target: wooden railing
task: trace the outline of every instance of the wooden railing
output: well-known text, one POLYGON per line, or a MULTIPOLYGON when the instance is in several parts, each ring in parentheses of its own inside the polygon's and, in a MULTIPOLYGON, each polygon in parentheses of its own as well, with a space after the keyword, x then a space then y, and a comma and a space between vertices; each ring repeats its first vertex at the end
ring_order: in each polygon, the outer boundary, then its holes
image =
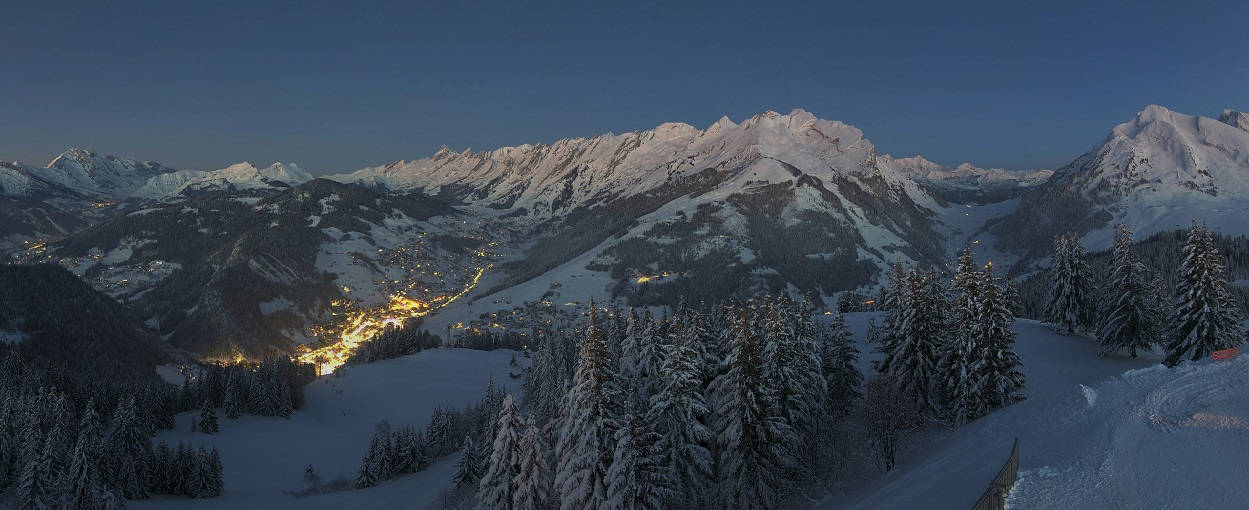
POLYGON ((1019 441, 1016 437, 1009 458, 971 510, 1004 510, 1006 499, 1017 478, 1019 463, 1019 441))

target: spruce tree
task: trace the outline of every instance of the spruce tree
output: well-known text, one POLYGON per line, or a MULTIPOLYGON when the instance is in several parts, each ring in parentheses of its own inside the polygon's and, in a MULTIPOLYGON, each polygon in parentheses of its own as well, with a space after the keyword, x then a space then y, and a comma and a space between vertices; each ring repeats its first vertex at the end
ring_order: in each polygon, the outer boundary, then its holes
POLYGON ((223 472, 223 467, 220 455, 216 447, 210 450, 208 461, 208 465, 211 475, 212 488, 211 495, 213 497, 220 496, 224 489, 223 472))
POLYGON ((1071 233, 1065 233, 1058 236, 1055 241, 1055 249, 1051 259, 1050 270, 1050 291, 1047 303, 1046 319, 1058 332, 1069 335, 1086 329, 1091 323, 1090 313, 1092 309, 1091 274, 1084 259, 1084 249, 1078 237, 1071 233))
POLYGON ((535 510, 547 508, 550 500, 550 492, 551 476, 546 460, 546 447, 538 428, 532 418, 528 420, 524 434, 520 439, 519 470, 515 478, 516 491, 513 496, 512 507, 517 510, 535 510))
POLYGON ((724 361, 723 373, 712 383, 715 405, 714 423, 719 454, 718 473, 721 505, 728 508, 769 508, 775 505, 777 496, 787 488, 785 476, 793 466, 788 445, 792 432, 782 416, 778 416, 776 398, 763 375, 763 345, 752 316, 754 306, 749 304, 733 308, 734 317, 730 330, 733 346, 724 361))
POLYGON ((52 480, 59 480, 68 468, 74 448, 74 430, 72 412, 64 395, 58 395, 52 410, 54 421, 45 442, 45 446, 50 463, 48 476, 52 480))
POLYGON ((152 466, 152 477, 150 481, 151 491, 155 493, 170 494, 170 482, 169 478, 170 466, 173 460, 171 450, 166 442, 161 441, 154 450, 152 466))
POLYGON ((105 492, 97 465, 100 449, 99 425, 94 410, 88 407, 80 419, 79 432, 68 470, 62 479, 61 490, 63 504, 69 508, 98 508, 97 502, 100 498, 101 492, 105 492))
POLYGON ((890 265, 890 271, 888 281, 882 292, 877 304, 878 309, 886 311, 891 311, 897 309, 900 304, 900 298, 905 291, 906 281, 906 272, 900 262, 895 262, 890 265))
POLYGON ((205 448, 201 446, 195 453, 193 457, 192 478, 190 496, 194 498, 207 498, 214 497, 214 487, 216 482, 211 458, 205 448))
POLYGON ((956 424, 963 424, 980 417, 997 408, 1022 399, 1023 376, 1019 369, 1019 360, 1013 349, 1015 334, 1011 329, 1014 317, 1006 295, 1006 284, 1004 280, 993 278, 990 264, 985 271, 974 271, 976 297, 960 303, 970 308, 955 312, 964 318, 965 324, 958 328, 951 343, 944 353, 939 371, 944 379, 944 400, 946 417, 956 424))
MULTIPOLYGON (((367 488, 375 486, 378 482, 378 478, 373 470, 375 463, 371 456, 367 454, 361 461, 361 466, 357 473, 355 484, 355 488, 367 488)), ((370 455, 374 450, 370 449, 370 455)))
POLYGON ((823 379, 820 369, 820 360, 814 341, 814 328, 806 314, 800 312, 786 294, 782 294, 774 301, 769 301, 763 308, 763 375, 766 385, 773 391, 778 413, 786 422, 791 433, 787 439, 793 444, 787 445, 796 451, 801 437, 812 432, 819 419, 825 399, 823 379))
POLYGON ((1204 227, 1194 222, 1184 249, 1176 289, 1175 306, 1169 322, 1171 326, 1165 362, 1168 366, 1173 366, 1185 359, 1196 361, 1205 358, 1215 351, 1238 346, 1243 340, 1243 326, 1238 308, 1230 288, 1221 256, 1214 247, 1211 235, 1204 227))
POLYGON ((460 489, 466 487, 476 487, 481 477, 482 471, 482 462, 479 456, 479 453, 470 436, 466 435, 462 447, 462 454, 457 466, 457 470, 453 477, 456 489, 460 489))
POLYGON ((118 407, 113 416, 113 428, 108 441, 108 452, 113 478, 119 489, 122 496, 128 499, 146 499, 148 495, 148 481, 150 474, 151 445, 149 439, 144 433, 138 423, 135 398, 129 397, 120 401, 118 407))
POLYGON ((853 401, 859 397, 863 376, 857 367, 859 351, 845 324, 844 316, 836 312, 828 326, 824 331, 820 344, 821 371, 824 377, 825 392, 828 404, 828 414, 834 417, 843 417, 850 411, 853 401))
POLYGON ((615 433, 616 444, 607 477, 609 481, 605 508, 624 510, 640 509, 640 510, 665 508, 665 502, 673 499, 668 473, 662 464, 661 452, 656 448, 661 437, 649 428, 643 418, 632 405, 627 409, 623 425, 615 433))
POLYGON ((517 492, 517 480, 521 466, 521 435, 525 426, 512 395, 508 394, 504 399, 497 417, 497 426, 493 446, 485 473, 481 478, 478 496, 480 505, 484 508, 510 510, 517 492))
POLYGON ((44 441, 37 422, 33 419, 26 421, 22 434, 21 458, 23 459, 19 473, 14 501, 16 508, 23 510, 41 510, 54 506, 56 491, 49 474, 50 458, 45 457, 44 441))
POLYGON ((938 415, 942 407, 939 396, 941 386, 937 371, 949 332, 946 301, 942 279, 933 273, 922 275, 912 270, 907 277, 906 291, 900 296, 898 312, 889 314, 880 349, 884 356, 878 368, 881 373, 914 401, 930 416, 938 415))
POLYGON ((660 385, 657 394, 651 398, 646 417, 660 436, 656 448, 662 454, 661 463, 673 485, 672 495, 676 497, 670 504, 677 507, 696 507, 703 499, 711 477, 713 461, 708 446, 712 439, 711 430, 703 423, 709 412, 702 386, 702 356, 697 347, 703 336, 692 316, 682 314, 679 318, 660 371, 660 385))
POLYGON ((0 488, 9 486, 15 476, 14 465, 18 456, 19 445, 15 438, 12 396, 5 395, 0 406, 0 488))
POLYGON ((557 446, 558 465, 555 482, 562 510, 581 509, 595 510, 602 507, 606 499, 607 483, 607 471, 610 466, 614 449, 613 437, 615 424, 612 408, 612 388, 613 365, 604 334, 597 317, 597 312, 592 302, 586 336, 582 343, 571 389, 565 401, 566 415, 557 446))
POLYGON ((1160 323, 1152 304, 1150 295, 1152 283, 1148 269, 1137 258, 1133 249, 1131 231, 1121 224, 1116 235, 1106 288, 1103 294, 1098 332, 1102 356, 1125 349, 1133 359, 1138 356, 1138 351, 1147 350, 1160 341, 1160 323))
POLYGON ((218 422, 216 414, 209 401, 205 400, 201 409, 200 418, 200 431, 206 434, 215 434, 218 430, 218 422))
POLYGON ((243 409, 242 399, 240 395, 241 391, 241 387, 236 376, 232 376, 227 384, 223 398, 223 405, 225 417, 232 420, 240 417, 243 409))

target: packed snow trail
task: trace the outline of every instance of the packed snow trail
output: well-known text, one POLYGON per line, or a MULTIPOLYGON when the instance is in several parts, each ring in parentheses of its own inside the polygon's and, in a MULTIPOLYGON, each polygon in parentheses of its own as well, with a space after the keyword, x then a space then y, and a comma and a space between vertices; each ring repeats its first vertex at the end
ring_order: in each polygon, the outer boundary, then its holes
MULTIPOLYGON (((1014 436, 1021 441, 1020 475, 1007 503, 1010 509, 1200 508, 1249 508, 1249 367, 1249 356, 1227 361, 1189 363, 1170 369, 1158 364, 1158 353, 1148 353, 1140 359, 1098 358, 1095 339, 1059 336, 1034 321, 1018 320, 1014 328, 1019 334, 1017 346, 1027 378, 1027 399, 948 433, 941 432, 899 455, 899 468, 861 488, 827 498, 820 508, 908 509, 912 508, 969 509, 1005 461, 1014 436)), ((857 337, 866 319, 858 318, 855 332, 857 337)))

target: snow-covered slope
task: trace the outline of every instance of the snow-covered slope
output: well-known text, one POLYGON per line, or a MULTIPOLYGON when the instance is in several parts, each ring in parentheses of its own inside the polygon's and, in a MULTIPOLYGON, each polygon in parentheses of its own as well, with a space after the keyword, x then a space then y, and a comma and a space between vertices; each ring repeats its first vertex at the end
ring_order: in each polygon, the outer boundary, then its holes
MULTIPOLYGON (((1021 447, 1019 479, 1008 501, 1008 508, 1020 510, 1132 508, 1242 508, 1249 497, 1249 469, 1243 460, 1249 453, 1249 356, 1228 361, 1187 363, 1173 369, 1160 365, 1157 353, 1148 353, 1139 359, 1099 358, 1095 339, 1057 335, 1038 322, 1019 319, 1013 328, 1019 335, 1016 346, 1027 380, 1026 399, 955 430, 935 433, 902 450, 897 469, 864 485, 830 496, 816 508, 852 509, 970 508, 1006 460, 1013 440, 1019 437, 1021 447)), ((848 321, 860 341, 869 314, 849 314, 848 321)), ((876 353, 860 361, 865 371, 876 353)))
POLYGON ((219 190, 248 190, 295 186, 311 180, 313 177, 293 163, 285 164, 278 162, 263 168, 258 168, 247 162, 241 162, 219 170, 209 171, 182 170, 153 176, 131 194, 147 198, 159 198, 177 194, 184 191, 219 190))
POLYGON ((29 169, 17 162, 8 163, 0 161, 0 196, 19 197, 26 197, 44 191, 48 188, 48 184, 32 176, 29 169))
POLYGON ((495 385, 520 397, 519 381, 508 378, 509 372, 522 370, 508 365, 515 351, 499 350, 486 352, 462 349, 434 349, 407 356, 351 368, 345 377, 321 377, 305 388, 306 404, 288 419, 245 415, 236 420, 220 419, 220 431, 212 435, 188 432, 196 412, 179 414, 174 430, 161 432, 156 440, 177 443, 181 441, 220 449, 224 470, 224 492, 220 498, 203 499, 163 496, 125 502, 130 509, 194 508, 215 509, 274 508, 379 510, 398 508, 423 508, 434 503, 439 492, 451 486, 457 455, 443 458, 424 471, 400 477, 369 489, 344 491, 299 498, 284 493, 305 489, 304 467, 311 464, 325 482, 343 478, 353 481, 376 424, 385 419, 394 427, 409 425, 425 428, 435 407, 462 408, 481 399, 491 376, 495 385))
POLYGON ((1218 119, 1187 115, 1152 104, 1127 122, 1116 126, 1104 142, 1056 172, 1051 179, 1024 197, 1017 211, 992 228, 1009 250, 1043 252, 1055 234, 1068 229, 1086 235, 1085 240, 1091 249, 1105 248, 1110 243, 1114 224, 1124 222, 1140 236, 1189 225, 1193 219, 1207 221, 1213 229, 1232 234, 1249 234, 1249 222, 1244 221, 1249 197, 1249 133, 1243 113, 1227 111, 1218 119))

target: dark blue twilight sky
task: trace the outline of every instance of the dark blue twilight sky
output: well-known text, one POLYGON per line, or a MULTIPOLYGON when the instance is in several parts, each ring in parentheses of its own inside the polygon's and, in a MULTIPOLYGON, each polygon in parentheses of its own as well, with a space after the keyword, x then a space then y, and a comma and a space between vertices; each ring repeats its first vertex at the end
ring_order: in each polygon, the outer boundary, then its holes
POLYGON ((683 121, 703 128, 724 114, 737 121, 768 109, 786 112, 795 107, 860 127, 884 154, 926 156, 936 161, 1016 168, 1062 166, 1149 103, 1162 104, 1178 111, 1213 116, 1225 108, 1249 109, 1249 1, 1209 2, 933 2, 695 3, 661 2, 531 4, 509 1, 474 3, 393 2, 3 2, 0 16, 0 158, 42 164, 66 147, 77 146, 182 168, 213 169, 235 162, 295 161, 316 174, 429 155, 440 146, 478 149, 650 128, 664 121, 683 121))

